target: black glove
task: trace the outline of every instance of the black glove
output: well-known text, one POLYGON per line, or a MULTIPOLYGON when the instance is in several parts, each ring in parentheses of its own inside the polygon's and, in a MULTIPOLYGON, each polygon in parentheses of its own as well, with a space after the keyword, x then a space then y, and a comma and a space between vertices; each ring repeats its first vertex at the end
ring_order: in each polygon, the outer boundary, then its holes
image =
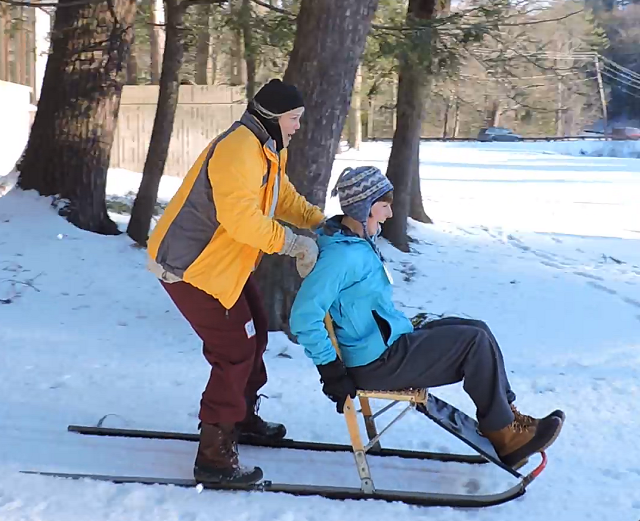
POLYGON ((321 383, 323 383, 323 391, 326 396, 336 404, 336 411, 342 415, 344 412, 344 407, 347 397, 355 398, 357 390, 356 385, 347 373, 345 366, 338 357, 331 363, 316 366, 321 378, 321 383))

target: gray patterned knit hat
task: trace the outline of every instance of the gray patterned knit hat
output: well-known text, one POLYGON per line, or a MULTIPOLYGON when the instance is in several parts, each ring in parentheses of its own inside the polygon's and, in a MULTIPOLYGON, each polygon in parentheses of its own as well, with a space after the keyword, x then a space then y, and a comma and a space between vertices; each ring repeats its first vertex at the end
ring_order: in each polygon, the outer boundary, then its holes
POLYGON ((371 208, 375 201, 387 193, 393 190, 393 186, 386 176, 384 176, 378 168, 371 166, 363 166, 355 169, 347 168, 341 173, 337 183, 331 194, 333 197, 338 196, 343 213, 360 223, 366 223, 370 213, 371 208))

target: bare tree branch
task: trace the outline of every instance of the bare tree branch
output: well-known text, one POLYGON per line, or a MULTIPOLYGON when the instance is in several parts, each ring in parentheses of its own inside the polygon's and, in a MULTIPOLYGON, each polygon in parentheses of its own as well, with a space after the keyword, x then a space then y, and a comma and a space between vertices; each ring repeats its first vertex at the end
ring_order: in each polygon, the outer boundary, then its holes
POLYGON ((278 13, 283 15, 288 16, 295 20, 296 19, 296 15, 292 12, 281 8, 276 7, 261 1, 262 0, 250 0, 257 5, 261 6, 278 13))
POLYGON ((555 18, 539 20, 509 24, 509 23, 505 24, 499 23, 498 26, 509 27, 526 26, 531 25, 535 25, 545 23, 561 21, 583 12, 584 12, 584 8, 571 13, 555 18))
POLYGON ((227 0, 183 0, 180 5, 185 10, 193 6, 199 5, 214 4, 221 5, 227 2, 227 0))
MULTIPOLYGON (((484 9, 484 6, 478 6, 465 10, 454 12, 446 16, 435 18, 415 26, 409 26, 405 25, 397 26, 391 26, 372 23, 370 28, 388 35, 394 32, 410 32, 423 30, 428 28, 441 27, 447 25, 455 25, 455 29, 467 29, 489 27, 513 27, 533 25, 561 21, 580 13, 584 12, 584 8, 559 17, 554 18, 513 23, 504 23, 497 21, 493 23, 471 24, 461 24, 463 20, 473 14, 484 9)), ((250 0, 255 4, 270 10, 289 17, 294 21, 296 20, 296 14, 288 10, 271 5, 261 0, 250 0)), ((544 8, 532 8, 523 12, 509 16, 504 19, 508 19, 518 16, 526 16, 538 11, 544 10, 544 8)), ((184 0, 192 2, 205 3, 208 0, 184 0)))
MULTIPOLYGON (((0 3, 8 4, 12 6, 27 7, 70 7, 104 3, 105 0, 77 0, 63 3, 55 2, 49 2, 25 0, 0 0, 0 3)), ((193 5, 206 4, 216 4, 220 5, 225 3, 229 0, 184 0, 183 4, 185 9, 193 5)))
POLYGON ((103 3, 102 2, 106 0, 79 0, 68 2, 61 4, 58 2, 39 2, 41 1, 34 2, 27 0, 22 1, 16 0, 0 0, 0 3, 3 3, 14 6, 29 7, 69 7, 103 3))

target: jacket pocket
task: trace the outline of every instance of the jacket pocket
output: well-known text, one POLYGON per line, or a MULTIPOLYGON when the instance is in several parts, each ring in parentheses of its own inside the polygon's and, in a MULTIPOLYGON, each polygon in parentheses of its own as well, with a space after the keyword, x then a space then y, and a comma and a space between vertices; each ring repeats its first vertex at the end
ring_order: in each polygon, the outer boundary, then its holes
POLYGON ((383 341, 385 345, 388 345, 391 334, 391 327, 388 321, 383 318, 377 311, 373 310, 372 309, 371 313, 381 335, 383 341))

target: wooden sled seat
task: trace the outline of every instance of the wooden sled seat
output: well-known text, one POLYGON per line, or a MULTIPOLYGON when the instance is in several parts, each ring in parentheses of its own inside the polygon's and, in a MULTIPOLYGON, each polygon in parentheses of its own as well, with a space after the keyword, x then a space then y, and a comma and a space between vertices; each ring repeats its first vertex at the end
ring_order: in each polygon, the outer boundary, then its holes
MULTIPOLYGON (((426 404, 428 394, 426 389, 404 389, 400 390, 357 390, 357 398, 377 399, 388 400, 396 402, 408 402, 414 405, 419 403, 426 404)), ((325 318, 325 325, 337 355, 341 358, 341 353, 335 332, 332 319, 328 312, 325 318)))
POLYGON ((358 390, 356 396, 364 398, 388 400, 398 402, 409 402, 412 404, 416 404, 421 403, 426 404, 428 395, 426 389, 407 389, 403 390, 386 391, 382 390, 358 390))

